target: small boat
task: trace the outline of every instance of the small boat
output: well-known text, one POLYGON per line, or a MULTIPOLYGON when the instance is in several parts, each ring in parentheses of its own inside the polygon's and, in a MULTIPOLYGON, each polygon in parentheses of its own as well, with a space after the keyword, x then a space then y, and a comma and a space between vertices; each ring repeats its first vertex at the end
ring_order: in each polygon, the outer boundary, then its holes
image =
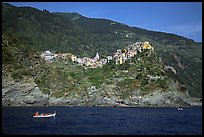
POLYGON ((56 115, 56 110, 54 113, 50 113, 44 114, 33 115, 34 118, 42 118, 55 117, 56 115))
POLYGON ((177 106, 177 110, 182 111, 183 109, 184 108, 178 107, 177 106))

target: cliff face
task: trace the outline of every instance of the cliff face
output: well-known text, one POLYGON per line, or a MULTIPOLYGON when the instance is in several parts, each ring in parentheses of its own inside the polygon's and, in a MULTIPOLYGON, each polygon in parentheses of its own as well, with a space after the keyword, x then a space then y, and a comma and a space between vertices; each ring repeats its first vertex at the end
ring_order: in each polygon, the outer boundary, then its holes
MULTIPOLYGON (((85 90, 83 95, 79 95, 77 94, 73 97, 68 96, 56 97, 50 97, 49 95, 42 93, 42 92, 32 78, 24 78, 24 80, 18 81, 13 80, 11 77, 6 76, 5 77, 3 73, 2 88, 2 105, 5 106, 62 106, 110 106, 133 107, 157 107, 172 106, 170 107, 177 106, 202 105, 198 100, 193 100, 185 93, 179 91, 179 83, 172 81, 169 84, 168 91, 157 90, 151 91, 151 93, 139 96, 138 93, 143 91, 133 90, 130 96, 122 100, 120 93, 120 87, 113 83, 108 85, 102 85, 100 89, 92 90, 90 89, 86 91, 85 90)), ((126 90, 122 92, 127 92, 126 90)))
POLYGON ((32 78, 24 78, 23 80, 19 81, 14 81, 11 77, 7 76, 6 77, 4 73, 2 79, 2 105, 5 106, 44 106, 47 102, 48 95, 43 94, 39 89, 39 88, 32 78))

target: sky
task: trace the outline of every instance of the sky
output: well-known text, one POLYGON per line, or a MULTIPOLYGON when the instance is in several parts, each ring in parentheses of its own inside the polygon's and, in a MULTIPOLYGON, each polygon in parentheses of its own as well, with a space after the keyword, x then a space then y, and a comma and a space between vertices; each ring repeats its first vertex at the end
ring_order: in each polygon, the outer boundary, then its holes
POLYGON ((41 10, 45 9, 51 12, 76 12, 86 17, 95 18, 103 18, 108 19, 122 23, 132 26, 150 30, 171 33, 186 37, 198 42, 202 42, 202 2, 6 2, 16 6, 27 6, 34 7, 41 10))

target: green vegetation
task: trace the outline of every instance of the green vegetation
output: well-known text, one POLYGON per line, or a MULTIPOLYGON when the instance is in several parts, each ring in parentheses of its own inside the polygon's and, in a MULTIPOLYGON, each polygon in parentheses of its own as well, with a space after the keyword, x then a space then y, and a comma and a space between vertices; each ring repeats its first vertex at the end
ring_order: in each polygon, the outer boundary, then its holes
MULTIPOLYGON (((160 87, 165 89, 166 85, 164 80, 160 80, 156 81, 147 79, 146 75, 157 76, 167 76, 179 81, 180 83, 184 83, 187 88, 190 95, 194 97, 201 97, 202 95, 202 44, 186 38, 177 35, 152 31, 126 25, 113 21, 105 19, 101 19, 87 18, 77 13, 50 13, 47 11, 43 11, 29 7, 15 7, 11 5, 2 3, 2 59, 3 67, 6 67, 14 79, 22 79, 22 76, 31 76, 43 91, 43 92, 47 93, 47 89, 52 89, 50 94, 57 96, 63 96, 62 92, 68 92, 68 94, 79 90, 87 90, 89 87, 94 85, 98 87, 103 83, 109 83, 114 78, 126 77, 133 76, 135 79, 140 81, 143 89, 148 91, 152 88, 160 87), (48 50, 55 52, 69 52, 78 56, 78 57, 87 56, 92 58, 97 51, 102 58, 110 55, 118 49, 122 49, 128 45, 138 41, 150 41, 155 48, 155 54, 148 56, 149 52, 143 52, 129 62, 116 66, 112 62, 100 68, 94 70, 90 69, 86 70, 79 66, 70 62, 66 66, 63 61, 59 62, 47 63, 40 59, 39 53, 48 50), (178 73, 175 75, 162 71, 162 65, 157 58, 161 58, 164 63, 175 68, 178 73), (128 70, 128 73, 122 73, 123 70, 128 70), (142 61, 138 61, 137 59, 142 59, 142 61), (56 89, 58 93, 54 93, 56 89)), ((127 84, 130 85, 135 81, 127 80, 127 84)))

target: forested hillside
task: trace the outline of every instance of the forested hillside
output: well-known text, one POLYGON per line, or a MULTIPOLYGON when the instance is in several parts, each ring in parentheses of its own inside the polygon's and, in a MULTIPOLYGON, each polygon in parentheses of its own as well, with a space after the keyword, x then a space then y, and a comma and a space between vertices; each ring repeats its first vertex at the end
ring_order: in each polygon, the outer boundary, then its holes
MULTIPOLYGON (((29 53, 38 53, 37 56, 44 51, 49 50, 55 53, 64 52, 72 53, 80 57, 87 56, 93 58, 96 53, 98 52, 102 58, 112 54, 118 49, 122 49, 129 45, 139 41, 149 41, 155 47, 155 51, 157 55, 165 64, 173 67, 176 71, 176 78, 187 87, 189 95, 193 97, 202 97, 202 44, 178 35, 153 31, 135 27, 131 27, 125 24, 105 19, 88 18, 76 13, 51 13, 46 10, 40 10, 30 7, 17 7, 2 3, 2 37, 6 38, 8 42, 9 36, 11 34, 12 40, 16 38, 18 45, 23 45, 23 50, 29 53)), ((11 44, 9 48, 4 46, 2 51, 3 55, 3 64, 12 64, 16 55, 20 54, 11 44)), ((17 49, 22 49, 19 46, 17 49)), ((13 72, 15 75, 19 76, 13 72)), ((15 65, 15 67, 19 65, 15 65)))

